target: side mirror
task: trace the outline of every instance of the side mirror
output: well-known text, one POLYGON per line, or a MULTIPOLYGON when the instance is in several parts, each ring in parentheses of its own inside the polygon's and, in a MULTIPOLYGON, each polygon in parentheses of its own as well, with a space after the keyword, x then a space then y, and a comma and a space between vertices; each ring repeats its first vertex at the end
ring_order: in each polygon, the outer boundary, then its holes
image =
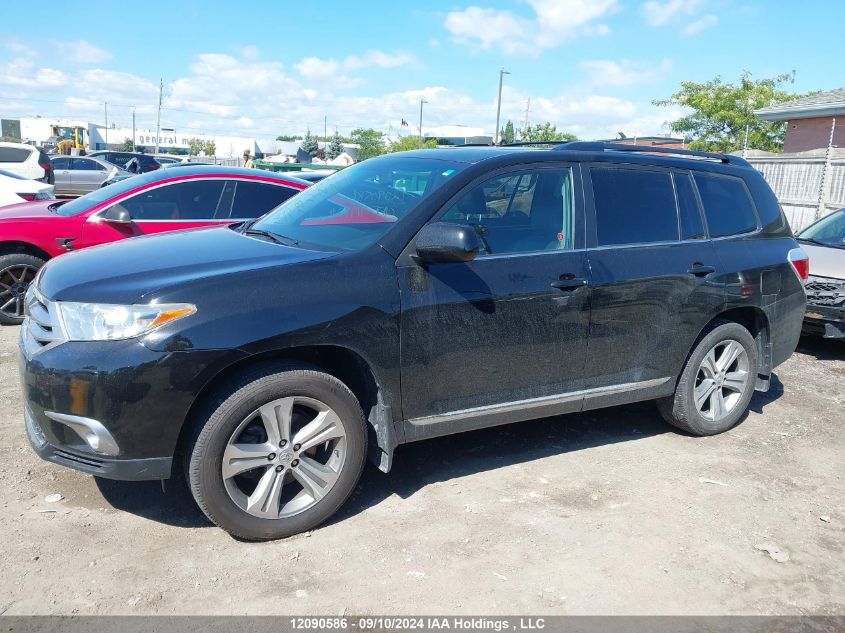
POLYGON ((118 204, 110 207, 104 212, 100 216, 103 221, 113 224, 130 224, 132 220, 128 211, 123 207, 118 204))
POLYGON ((478 236, 473 228, 467 225, 444 222, 436 222, 426 225, 420 232, 416 241, 416 251, 418 258, 424 262, 433 263, 467 262, 472 260, 477 256, 481 246, 478 236))

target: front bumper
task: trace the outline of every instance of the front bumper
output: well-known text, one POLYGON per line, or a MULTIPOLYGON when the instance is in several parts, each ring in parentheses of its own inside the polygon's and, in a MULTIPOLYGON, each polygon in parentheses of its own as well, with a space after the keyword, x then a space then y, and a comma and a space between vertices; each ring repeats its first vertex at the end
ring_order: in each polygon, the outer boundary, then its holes
POLYGON ((36 453, 46 460, 106 478, 132 480, 169 478, 180 431, 192 404, 210 377, 218 371, 225 352, 196 350, 172 352, 150 350, 138 340, 95 342, 68 342, 47 346, 33 354, 25 351, 23 327, 19 363, 24 398, 27 435, 36 453))

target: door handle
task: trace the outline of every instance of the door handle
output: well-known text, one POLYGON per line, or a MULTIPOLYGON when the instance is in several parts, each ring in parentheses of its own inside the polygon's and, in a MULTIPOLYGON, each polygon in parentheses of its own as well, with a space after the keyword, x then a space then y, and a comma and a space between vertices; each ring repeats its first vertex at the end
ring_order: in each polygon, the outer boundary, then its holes
POLYGON ((687 273, 693 276, 700 277, 706 276, 715 272, 715 267, 711 266, 704 265, 696 261, 690 269, 688 269, 687 273))
POLYGON ((560 276, 558 281, 551 282, 551 287, 555 288, 562 291, 575 291, 586 286, 588 282, 587 279, 575 277, 572 273, 568 273, 560 276))

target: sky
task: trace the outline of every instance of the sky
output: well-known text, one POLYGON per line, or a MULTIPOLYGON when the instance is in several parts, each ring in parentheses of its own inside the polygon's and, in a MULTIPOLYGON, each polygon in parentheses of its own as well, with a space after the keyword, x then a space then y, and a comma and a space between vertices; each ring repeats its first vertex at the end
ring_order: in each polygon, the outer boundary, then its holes
POLYGON ((271 2, 170 1, 110 2, 87 0, 83 11, 77 3, 4 2, 0 41, 0 117, 11 118, 39 115, 103 122, 107 102, 109 123, 129 128, 134 107, 139 128, 155 129, 160 78, 164 84, 161 126, 183 133, 227 134, 260 138, 336 130, 347 135, 355 127, 371 127, 394 135, 418 132, 420 101, 425 99, 423 127, 447 125, 482 127, 491 135, 495 128, 499 68, 505 68, 501 124, 511 118, 519 128, 528 116, 529 123, 549 122, 584 139, 667 134, 667 122, 682 114, 678 109, 653 106, 652 100, 670 97, 684 80, 705 81, 716 76, 735 81, 744 70, 760 79, 795 70, 794 91, 827 90, 845 86, 839 41, 845 17, 845 2, 830 0, 554 0, 487 0, 440 2, 367 1, 271 2))

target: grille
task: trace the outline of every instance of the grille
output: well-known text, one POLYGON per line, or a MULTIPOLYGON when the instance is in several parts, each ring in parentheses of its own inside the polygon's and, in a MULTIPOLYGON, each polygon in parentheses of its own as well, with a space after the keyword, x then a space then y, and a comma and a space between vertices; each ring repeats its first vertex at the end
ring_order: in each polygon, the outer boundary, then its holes
POLYGON ((805 285, 808 304, 821 306, 836 307, 841 307, 845 306, 845 280, 841 280, 822 277, 817 277, 811 276, 805 285))
POLYGON ((30 356, 44 348, 60 343, 66 340, 58 319, 55 305, 40 294, 33 284, 29 289, 26 296, 26 317, 22 327, 22 339, 25 352, 30 356))

